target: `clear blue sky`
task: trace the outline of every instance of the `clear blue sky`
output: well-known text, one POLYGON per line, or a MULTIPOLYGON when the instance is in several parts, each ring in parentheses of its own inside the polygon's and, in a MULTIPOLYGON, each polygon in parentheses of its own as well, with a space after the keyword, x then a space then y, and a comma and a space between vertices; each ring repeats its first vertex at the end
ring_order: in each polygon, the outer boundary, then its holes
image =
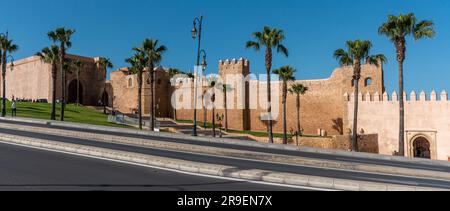
POLYGON ((405 70, 406 90, 450 90, 450 66, 450 0, 384 0, 372 1, 350 0, 126 0, 13 0, 0 0, 1 4, 9 8, 2 10, 0 22, 0 31, 9 30, 11 36, 20 46, 20 50, 14 56, 19 59, 32 55, 42 48, 51 44, 46 36, 47 32, 61 26, 77 29, 73 39, 73 46, 68 53, 90 56, 102 56, 111 58, 116 68, 126 66, 124 59, 131 55, 131 48, 140 44, 144 38, 157 38, 170 49, 161 64, 168 67, 175 67, 185 70, 192 69, 196 58, 196 45, 190 34, 193 18, 201 14, 205 16, 204 25, 204 49, 208 51, 209 72, 216 72, 218 59, 246 57, 251 61, 252 72, 264 71, 263 54, 248 50, 244 47, 252 32, 260 30, 266 25, 284 29, 287 39, 285 44, 290 50, 291 56, 287 58, 275 55, 274 66, 291 65, 298 69, 297 79, 310 79, 327 78, 338 65, 332 57, 333 50, 344 47, 345 40, 356 39, 368 39, 374 43, 373 53, 385 53, 390 60, 385 69, 386 86, 389 92, 397 88, 397 67, 393 45, 384 37, 377 35, 377 28, 386 18, 388 14, 414 12, 419 19, 432 19, 436 25, 437 36, 432 40, 423 40, 416 43, 409 41, 405 70))

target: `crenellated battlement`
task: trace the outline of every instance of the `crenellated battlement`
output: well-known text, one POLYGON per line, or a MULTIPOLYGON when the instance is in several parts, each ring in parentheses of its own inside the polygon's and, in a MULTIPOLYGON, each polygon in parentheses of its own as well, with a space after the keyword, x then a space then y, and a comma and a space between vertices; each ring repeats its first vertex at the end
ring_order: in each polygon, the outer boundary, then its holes
POLYGON ((221 76, 232 74, 238 74, 246 76, 251 73, 250 72, 250 64, 249 60, 245 59, 241 57, 242 58, 236 59, 234 58, 230 60, 231 59, 221 60, 219 62, 219 75, 223 75, 221 76))
POLYGON ((234 58, 230 60, 230 59, 223 60, 219 60, 219 66, 227 66, 240 65, 249 66, 249 60, 245 59, 241 57, 241 58, 238 59, 234 58))
MULTIPOLYGON (((433 90, 432 92, 428 94, 423 91, 418 94, 413 90, 408 96, 405 92, 404 94, 404 101, 407 102, 450 102, 448 99, 448 93, 444 90, 438 95, 436 91, 433 90)), ((391 94, 385 93, 381 94, 377 92, 375 93, 359 93, 358 97, 359 101, 364 102, 399 102, 399 94, 395 91, 391 94)), ((344 96, 344 100, 349 102, 353 102, 355 98, 354 93, 350 94, 345 92, 344 96)))

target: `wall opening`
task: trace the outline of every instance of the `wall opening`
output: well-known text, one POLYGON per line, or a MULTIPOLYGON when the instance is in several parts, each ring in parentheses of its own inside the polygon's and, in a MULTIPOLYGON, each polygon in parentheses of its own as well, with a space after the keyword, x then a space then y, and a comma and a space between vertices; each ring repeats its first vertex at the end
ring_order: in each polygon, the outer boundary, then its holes
POLYGON ((415 139, 413 143, 414 153, 414 157, 417 158, 431 159, 431 148, 430 143, 426 138, 420 137, 416 139, 415 139))
POLYGON ((77 84, 79 84, 79 103, 82 104, 83 104, 83 87, 81 83, 79 83, 79 81, 75 79, 76 80, 72 80, 69 84, 68 95, 68 103, 71 104, 77 103, 77 84))
POLYGON ((134 79, 130 78, 128 80, 128 88, 132 88, 133 86, 133 80, 134 79))
POLYGON ((372 85, 372 78, 366 78, 365 81, 365 85, 366 87, 372 85))

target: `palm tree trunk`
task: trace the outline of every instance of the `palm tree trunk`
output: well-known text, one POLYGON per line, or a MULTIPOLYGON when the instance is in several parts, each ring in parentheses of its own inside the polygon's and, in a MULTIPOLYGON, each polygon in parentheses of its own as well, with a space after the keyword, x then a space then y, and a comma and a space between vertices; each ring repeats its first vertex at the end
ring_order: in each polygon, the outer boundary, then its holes
POLYGON ((157 111, 156 91, 156 82, 155 84, 156 78, 156 73, 154 70, 153 75, 153 89, 152 87, 153 95, 153 128, 157 127, 156 126, 157 119, 156 118, 158 109, 157 111))
POLYGON ((173 117, 174 121, 177 121, 177 116, 176 118, 177 114, 176 109, 175 107, 173 110, 173 117))
POLYGON ((104 81, 103 98, 102 96, 103 100, 103 111, 106 116, 107 112, 107 104, 106 106, 107 98, 106 100, 107 95, 105 94, 107 94, 106 89, 106 82, 107 72, 107 68, 105 65, 104 70, 104 81))
POLYGON ((300 94, 297 94, 296 104, 297 112, 297 134, 296 138, 297 142, 297 147, 299 144, 299 136, 301 135, 301 131, 300 114, 300 94))
POLYGON ((141 130, 143 129, 142 116, 142 73, 137 73, 139 74, 138 77, 138 111, 139 129, 141 130))
POLYGON ((79 71, 80 71, 78 68, 77 72, 77 76, 76 74, 77 80, 77 102, 76 103, 78 107, 80 104, 80 102, 79 95, 80 97, 79 92, 79 83, 80 85, 79 78, 79 71))
POLYGON ((2 90, 2 117, 5 117, 6 115, 6 80, 6 51, 4 51, 2 55, 2 90))
POLYGON ((60 50, 60 61, 61 79, 61 106, 60 117, 60 121, 64 121, 65 100, 65 72, 64 68, 65 54, 65 44, 63 43, 61 43, 60 50))
POLYGON ((225 91, 224 94, 224 104, 225 112, 224 110, 225 116, 225 132, 228 132, 229 128, 228 127, 228 113, 227 98, 227 90, 223 90, 225 91))
POLYGON ((288 143, 287 132, 287 128, 286 109, 287 90, 287 82, 285 81, 283 81, 283 114, 283 144, 287 145, 288 143))
POLYGON ((404 118, 405 113, 404 104, 404 97, 403 93, 404 93, 403 73, 403 62, 400 62, 399 65, 399 93, 400 91, 399 97, 400 95, 399 104, 399 121, 400 119, 399 126, 399 156, 405 156, 404 141, 405 126, 404 122, 405 116, 404 118))
POLYGON ((216 133, 215 122, 215 109, 213 105, 212 114, 212 123, 213 133, 213 137, 216 137, 216 133))
POLYGON ((51 116, 51 120, 56 120, 56 85, 57 71, 57 67, 55 63, 52 63, 52 107, 51 116))
POLYGON ((150 64, 149 67, 150 86, 150 121, 150 125, 149 127, 150 131, 154 131, 155 127, 154 110, 154 77, 153 70, 154 72, 153 64, 150 64))
POLYGON ((272 56, 272 49, 269 47, 267 47, 266 50, 266 54, 265 58, 266 62, 267 84, 267 92, 268 112, 269 116, 268 125, 268 129, 269 143, 274 143, 273 138, 273 130, 272 111, 271 92, 271 76, 272 56))
POLYGON ((359 89, 360 69, 360 62, 358 61, 356 61, 354 67, 355 68, 354 83, 355 90, 354 95, 354 111, 353 128, 352 133, 353 131, 352 140, 352 151, 357 152, 358 150, 358 119, 359 99, 359 89))

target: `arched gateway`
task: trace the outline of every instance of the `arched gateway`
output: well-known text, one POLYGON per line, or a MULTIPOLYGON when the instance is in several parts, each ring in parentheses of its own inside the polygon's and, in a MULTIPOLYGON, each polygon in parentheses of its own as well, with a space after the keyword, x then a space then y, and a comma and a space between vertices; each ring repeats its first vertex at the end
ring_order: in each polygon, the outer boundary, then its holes
MULTIPOLYGON (((76 80, 77 79, 73 80, 69 83, 68 94, 68 103, 77 103, 77 85, 78 81, 76 80)), ((79 98, 80 104, 83 104, 83 87, 81 83, 79 83, 79 98)))

